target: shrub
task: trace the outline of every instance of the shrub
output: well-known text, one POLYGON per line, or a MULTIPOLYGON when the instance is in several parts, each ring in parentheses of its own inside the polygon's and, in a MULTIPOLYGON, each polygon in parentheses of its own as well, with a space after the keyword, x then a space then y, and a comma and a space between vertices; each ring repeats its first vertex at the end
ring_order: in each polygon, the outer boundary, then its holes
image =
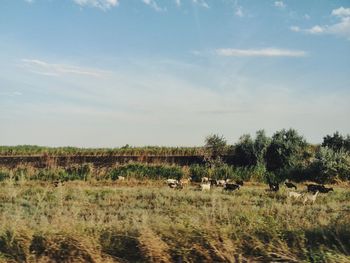
POLYGON ((182 167, 177 166, 161 165, 153 165, 137 163, 131 163, 133 164, 121 165, 116 168, 111 170, 107 175, 108 179, 116 180, 120 176, 129 178, 144 179, 164 179, 169 178, 180 179, 183 177, 184 173, 181 168, 182 167))

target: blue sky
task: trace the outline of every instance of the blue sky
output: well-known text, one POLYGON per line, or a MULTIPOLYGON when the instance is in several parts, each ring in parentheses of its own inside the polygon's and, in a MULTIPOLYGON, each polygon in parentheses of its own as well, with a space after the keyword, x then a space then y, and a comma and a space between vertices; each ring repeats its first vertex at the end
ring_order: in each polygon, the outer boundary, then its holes
POLYGON ((237 141, 240 135, 264 128, 269 135, 282 128, 295 128, 311 142, 321 142, 323 136, 337 130, 345 134, 350 133, 350 1, 310 1, 167 0, 2 0, 0 6, 0 145, 33 144, 55 146, 115 147, 125 145, 166 145, 181 146, 202 145, 205 137, 212 133, 223 134, 231 144, 237 141))

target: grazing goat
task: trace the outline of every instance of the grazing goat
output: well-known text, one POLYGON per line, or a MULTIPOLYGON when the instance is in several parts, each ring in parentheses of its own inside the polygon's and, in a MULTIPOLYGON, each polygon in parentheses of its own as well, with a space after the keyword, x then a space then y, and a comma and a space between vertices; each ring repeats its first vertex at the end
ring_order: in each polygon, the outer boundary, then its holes
POLYGON ((319 192, 320 191, 316 191, 316 193, 312 195, 308 194, 305 195, 305 198, 303 202, 304 206, 308 201, 312 204, 314 204, 315 201, 319 192))
POLYGON ((244 184, 243 180, 237 180, 235 181, 237 185, 238 183, 238 185, 243 186, 244 184))
POLYGON ((269 182, 269 187, 271 192, 272 191, 277 192, 279 189, 279 185, 280 184, 276 183, 269 182))
POLYGON ((218 184, 217 180, 213 179, 210 179, 209 181, 211 186, 218 186, 218 184))
POLYGON ((224 186, 223 190, 228 191, 233 191, 237 189, 240 189, 240 185, 236 184, 228 183, 224 186))
POLYGON ((207 191, 211 189, 211 187, 210 183, 205 183, 207 184, 200 184, 200 187, 202 191, 207 191))
POLYGON ((125 177, 123 176, 118 176, 117 179, 119 181, 124 181, 125 179, 125 177))
POLYGON ((293 189, 297 190, 297 186, 294 184, 290 182, 285 182, 285 184, 287 187, 288 188, 295 188, 293 189))
POLYGON ((308 184, 310 185, 307 185, 307 191, 310 192, 316 193, 314 192, 319 191, 321 193, 327 193, 331 191, 335 191, 334 190, 333 188, 328 188, 323 185, 312 184, 308 184))
POLYGON ((288 193, 288 195, 289 197, 297 199, 303 195, 301 193, 297 193, 297 192, 292 191, 288 193))
POLYGON ((335 191, 334 190, 332 187, 328 188, 324 187, 322 190, 321 188, 319 192, 322 193, 327 193, 331 191, 335 191))
POLYGON ((191 180, 191 178, 186 178, 188 179, 181 179, 180 181, 180 185, 183 186, 188 186, 186 185, 190 184, 191 180))
POLYGON ((217 181, 217 186, 219 186, 224 187, 226 184, 227 183, 226 180, 217 180, 216 183, 217 181))
POLYGON ((171 184, 178 184, 179 183, 178 180, 174 179, 167 179, 166 182, 168 185, 171 184))
POLYGON ((209 178, 207 177, 202 177, 201 180, 202 183, 208 183, 209 182, 209 178))

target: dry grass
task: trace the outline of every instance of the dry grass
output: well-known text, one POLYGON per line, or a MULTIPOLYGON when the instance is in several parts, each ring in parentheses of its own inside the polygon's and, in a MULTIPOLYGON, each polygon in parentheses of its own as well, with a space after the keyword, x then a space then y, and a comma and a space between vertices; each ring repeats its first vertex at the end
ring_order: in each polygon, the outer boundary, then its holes
POLYGON ((333 193, 319 196, 314 205, 304 205, 299 201, 290 200, 285 189, 276 194, 265 191, 265 186, 255 184, 247 186, 234 193, 223 193, 219 188, 206 193, 195 190, 194 186, 181 190, 172 190, 158 182, 149 182, 127 181, 118 183, 106 182, 66 182, 64 186, 54 187, 49 183, 21 181, 16 183, 9 180, 1 183, 0 188, 0 262, 201 262, 350 262, 350 190, 344 187, 338 186, 333 193))

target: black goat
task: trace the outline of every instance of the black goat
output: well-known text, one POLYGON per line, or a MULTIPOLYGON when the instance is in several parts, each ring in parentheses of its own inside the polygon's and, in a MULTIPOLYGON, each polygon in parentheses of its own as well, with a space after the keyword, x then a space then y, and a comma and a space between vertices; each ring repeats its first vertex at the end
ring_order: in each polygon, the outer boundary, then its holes
POLYGON ((334 190, 333 188, 328 188, 323 185, 324 184, 320 185, 314 184, 311 184, 307 185, 307 190, 308 192, 312 192, 314 193, 318 191, 321 193, 327 193, 331 191, 335 191, 334 190))
POLYGON ((237 180, 235 181, 237 185, 243 186, 244 184, 243 180, 237 180))
POLYGON ((271 192, 272 191, 277 192, 279 189, 279 185, 280 184, 276 183, 269 182, 269 187, 271 192))
POLYGON ((296 191, 297 187, 295 184, 294 184, 290 182, 285 182, 285 185, 289 188, 294 188, 296 191))
POLYGON ((240 189, 240 185, 236 184, 228 183, 224 186, 223 190, 228 191, 233 191, 237 189, 240 189))

